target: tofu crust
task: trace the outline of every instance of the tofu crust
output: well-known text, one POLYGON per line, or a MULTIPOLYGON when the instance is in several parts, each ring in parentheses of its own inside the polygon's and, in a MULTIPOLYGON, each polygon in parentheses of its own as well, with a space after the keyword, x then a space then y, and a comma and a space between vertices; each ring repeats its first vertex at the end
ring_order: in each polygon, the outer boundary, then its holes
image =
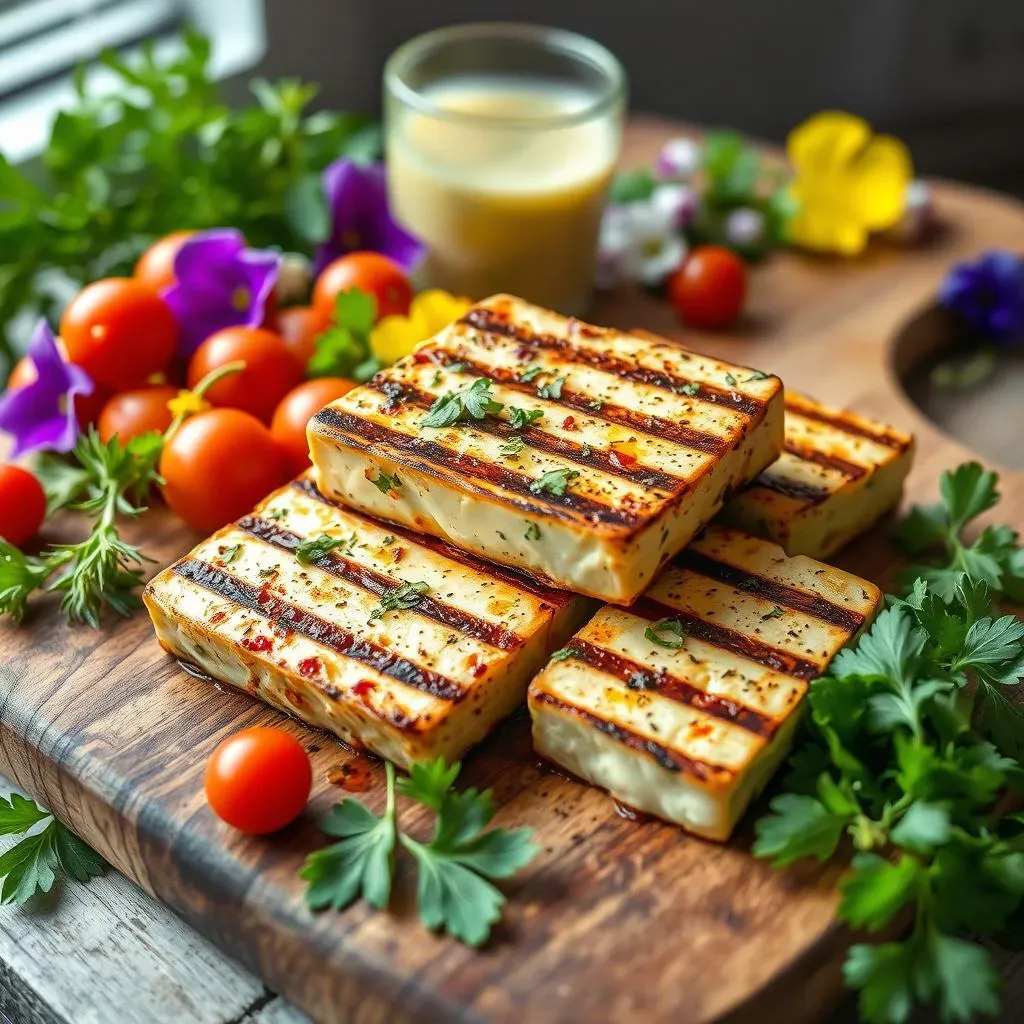
POLYGON ((404 359, 321 411, 309 424, 308 434, 318 485, 325 494, 372 515, 440 537, 489 560, 515 566, 550 584, 616 603, 628 603, 641 593, 664 563, 685 546, 735 492, 775 460, 782 448, 783 391, 779 378, 696 354, 673 342, 598 328, 501 295, 487 299, 404 359), (484 377, 498 409, 442 429, 421 425, 427 411, 439 396, 465 389, 484 377), (545 486, 554 473, 561 486, 545 486))
POLYGON ((322 496, 310 478, 301 478, 266 498, 251 514, 220 530, 148 583, 143 596, 162 646, 179 659, 359 748, 365 748, 404 767, 440 756, 455 761, 524 701, 526 686, 549 652, 576 628, 589 610, 586 600, 543 587, 509 570, 483 564, 448 545, 342 509, 322 496), (301 563, 295 555, 301 542, 323 536, 340 542, 329 551, 301 563), (404 583, 415 583, 423 589, 384 611, 382 599, 404 583))
POLYGON ((652 587, 628 609, 606 606, 571 639, 529 686, 529 699, 536 751, 635 809, 661 817, 709 839, 727 840, 740 816, 787 754, 809 682, 824 672, 835 654, 869 624, 882 599, 875 585, 805 557, 788 557, 777 545, 719 526, 711 526, 670 564, 652 587))

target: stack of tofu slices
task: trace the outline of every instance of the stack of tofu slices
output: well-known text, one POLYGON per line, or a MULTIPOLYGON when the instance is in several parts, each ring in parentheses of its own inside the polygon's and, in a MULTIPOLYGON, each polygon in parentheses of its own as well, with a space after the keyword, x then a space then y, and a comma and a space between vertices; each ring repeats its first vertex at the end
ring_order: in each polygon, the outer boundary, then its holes
POLYGON ((404 767, 439 756, 456 760, 527 699, 538 753, 632 807, 722 841, 787 753, 807 686, 870 621, 881 600, 876 586, 813 559, 828 556, 897 505, 912 454, 912 439, 888 427, 785 393, 778 377, 716 360, 657 337, 598 328, 498 295, 319 413, 308 426, 314 470, 266 498, 251 514, 219 531, 150 582, 145 597, 161 643, 173 655, 310 723, 404 767))

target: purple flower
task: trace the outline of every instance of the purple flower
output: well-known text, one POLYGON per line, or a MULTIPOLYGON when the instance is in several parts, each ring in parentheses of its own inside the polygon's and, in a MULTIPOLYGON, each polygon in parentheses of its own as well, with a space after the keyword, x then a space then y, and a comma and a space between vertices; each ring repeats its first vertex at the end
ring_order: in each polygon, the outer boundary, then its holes
POLYGON ((15 438, 11 458, 33 450, 44 449, 67 452, 75 446, 79 431, 75 410, 74 396, 91 394, 94 389, 93 381, 83 369, 64 360, 59 351, 53 334, 45 319, 41 319, 28 346, 28 356, 36 367, 36 379, 27 385, 6 392, 0 398, 0 429, 15 438))
POLYGON ((317 249, 314 271, 317 276, 331 261, 348 252, 369 250, 380 252, 408 271, 421 259, 426 251, 422 243, 393 220, 388 207, 384 168, 380 165, 360 165, 348 159, 339 159, 324 170, 324 189, 332 224, 329 239, 317 249))
POLYGON ((975 263, 958 263, 947 275, 940 288, 939 296, 941 304, 960 315, 969 326, 987 338, 1003 344, 1024 338, 1024 262, 1017 254, 1003 250, 993 250, 983 254, 975 263))
POLYGON ((264 318, 266 302, 273 291, 281 262, 280 254, 266 250, 247 249, 242 234, 235 229, 213 229, 192 235, 179 248, 174 261, 175 282, 162 293, 179 323, 179 354, 188 359, 204 340, 217 331, 230 326, 259 326, 264 318))

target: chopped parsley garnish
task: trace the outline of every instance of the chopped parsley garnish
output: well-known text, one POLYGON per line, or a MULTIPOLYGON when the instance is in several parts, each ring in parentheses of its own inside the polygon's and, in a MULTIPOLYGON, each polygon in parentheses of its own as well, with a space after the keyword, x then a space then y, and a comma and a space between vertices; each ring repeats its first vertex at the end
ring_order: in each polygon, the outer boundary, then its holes
POLYGON ((567 468, 561 468, 547 471, 539 478, 530 484, 530 491, 535 494, 547 493, 554 496, 560 496, 564 495, 569 482, 580 476, 580 471, 567 468))
POLYGON ((567 660, 579 656, 579 650, 570 646, 555 650, 550 656, 549 661, 554 662, 567 660))
POLYGON ((678 393, 692 397, 699 393, 700 389, 700 385, 695 382, 689 382, 676 389, 678 393))
POLYGON ((520 382, 525 383, 530 383, 541 374, 545 372, 545 368, 542 365, 536 364, 526 368, 520 376, 520 382))
POLYGON ((284 508, 279 508, 268 514, 267 518, 272 520, 279 521, 284 519, 288 515, 288 510, 284 508))
POLYGON ((531 410, 510 406, 509 409, 509 423, 515 429, 521 429, 528 428, 544 417, 544 411, 539 409, 531 410))
POLYGON ((604 403, 604 399, 597 398, 588 403, 589 408, 597 412, 601 411, 603 407, 604 403))
POLYGON ((403 582, 399 585, 386 591, 381 595, 379 606, 372 611, 369 619, 370 623, 381 617, 389 611, 415 608, 419 604, 424 594, 430 589, 428 584, 424 582, 403 582))
POLYGON ((310 564, 315 562, 337 548, 349 545, 354 541, 354 536, 351 540, 344 538, 334 537, 322 534, 315 538, 305 540, 296 548, 295 553, 297 560, 303 564, 310 564))
POLYGON ((240 543, 236 543, 225 550, 221 557, 222 562, 225 564, 229 564, 235 560, 239 555, 242 549, 242 545, 240 543))
POLYGON ((768 379, 770 375, 759 370, 753 372, 749 377, 745 378, 744 382, 754 382, 768 379))
POLYGON ((530 523, 527 528, 524 535, 525 539, 530 540, 539 540, 541 537, 541 532, 537 523, 530 523))
POLYGON ((582 457, 587 458, 592 454, 592 448, 589 444, 585 443, 581 447, 580 453, 582 457))
POLYGON ((383 538, 382 545, 385 546, 389 546, 395 542, 395 537, 392 535, 388 535, 383 538))
POLYGON ((509 437, 508 441, 500 446, 499 451, 504 457, 516 457, 520 455, 524 449, 525 443, 522 437, 518 435, 513 435, 509 437))
POLYGON ((726 373, 725 378, 726 383, 731 387, 735 387, 738 382, 734 375, 730 373, 726 373))
POLYGON ((559 376, 550 381, 544 382, 537 386, 537 396, 543 399, 557 400, 561 398, 562 388, 566 378, 563 376, 559 376))
POLYGON ((778 606, 774 606, 773 610, 761 616, 761 621, 766 621, 772 619, 780 618, 784 616, 784 610, 778 606))
POLYGON ((503 408, 502 404, 495 401, 491 393, 492 380, 481 376, 461 390, 444 394, 435 399, 428 412, 421 421, 421 425, 430 427, 443 428, 468 419, 482 420, 488 413, 497 413, 503 408))
POLYGON ((398 476, 386 473, 382 470, 379 470, 377 478, 372 481, 375 485, 382 493, 386 494, 401 487, 401 482, 398 476))
POLYGON ((679 619, 664 618, 652 623, 645 629, 644 635, 646 639, 660 646, 672 649, 677 649, 682 646, 685 639, 685 631, 679 619), (668 638, 658 634, 669 634, 668 638))
POLYGON ((463 371, 468 368, 469 364, 464 361, 457 361, 447 365, 447 370, 452 373, 458 373, 463 371))

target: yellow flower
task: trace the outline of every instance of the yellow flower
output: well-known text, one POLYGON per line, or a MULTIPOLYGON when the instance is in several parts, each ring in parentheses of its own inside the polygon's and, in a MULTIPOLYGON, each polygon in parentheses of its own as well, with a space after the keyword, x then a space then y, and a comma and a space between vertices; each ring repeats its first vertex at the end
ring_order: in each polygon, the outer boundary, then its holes
POLYGON ((913 176, 911 158, 905 145, 894 137, 874 134, 865 120, 843 112, 821 112, 791 130, 787 140, 787 152, 795 173, 790 192, 798 208, 789 225, 790 241, 804 248, 853 256, 865 249, 869 233, 893 227, 902 217, 906 203, 907 187, 913 176))
POLYGON ((382 318, 373 328, 370 335, 370 345, 373 355, 386 364, 391 364, 406 356, 420 343, 463 315, 473 305, 469 299, 454 296, 444 291, 436 289, 420 293, 413 299, 408 316, 393 315, 382 318))
POLYGON ((167 406, 173 417, 185 417, 212 409, 211 403, 194 391, 180 389, 176 397, 167 402, 167 406))

